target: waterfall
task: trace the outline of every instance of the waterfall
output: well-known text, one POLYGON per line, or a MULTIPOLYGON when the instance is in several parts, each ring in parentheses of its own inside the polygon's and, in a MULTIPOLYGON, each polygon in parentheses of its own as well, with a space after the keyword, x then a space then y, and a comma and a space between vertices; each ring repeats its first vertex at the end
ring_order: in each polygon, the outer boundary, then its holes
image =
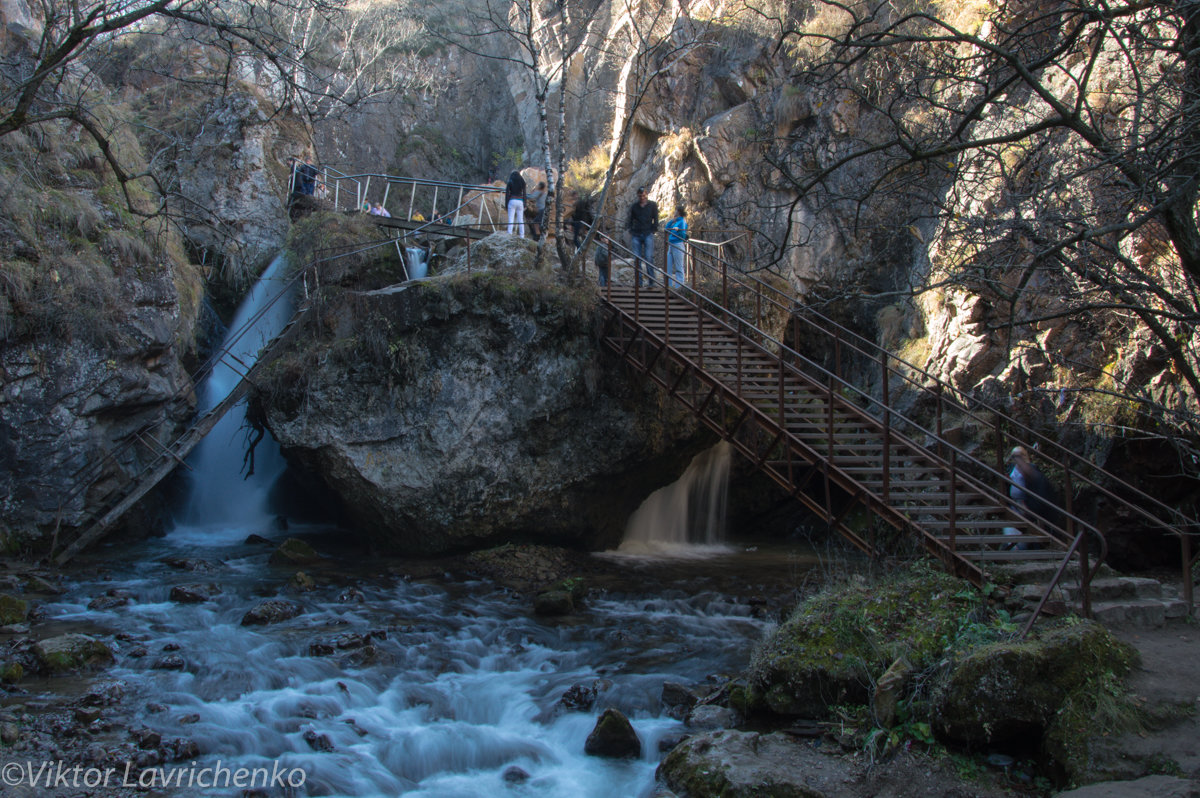
POLYGON ((728 478, 732 447, 728 442, 722 442, 695 457, 677 481, 652 493, 630 517, 619 552, 633 554, 659 554, 680 555, 714 553, 725 550, 723 545, 728 478))
MULTIPOLYGON (((254 450, 254 473, 247 480, 243 463, 247 436, 251 432, 245 423, 245 402, 229 410, 186 460, 191 469, 190 494, 177 518, 177 526, 205 531, 200 538, 217 543, 221 535, 213 536, 214 528, 225 529, 244 538, 246 531, 264 528, 272 519, 267 500, 272 485, 284 471, 285 463, 277 444, 269 435, 263 437, 254 450)), ((294 301, 283 274, 286 269, 286 259, 281 255, 274 259, 239 306, 220 349, 229 351, 215 366, 201 387, 198 411, 202 414, 219 404, 237 384, 245 370, 253 365, 261 348, 285 326, 293 311, 294 301)))
POLYGON ((427 254, 426 250, 421 247, 410 246, 405 248, 406 255, 408 275, 410 279, 422 279, 428 274, 427 254))

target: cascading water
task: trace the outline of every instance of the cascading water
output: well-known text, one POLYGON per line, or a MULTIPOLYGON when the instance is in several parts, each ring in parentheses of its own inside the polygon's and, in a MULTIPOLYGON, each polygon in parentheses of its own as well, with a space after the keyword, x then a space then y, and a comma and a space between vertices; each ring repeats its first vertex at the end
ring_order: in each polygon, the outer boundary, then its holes
MULTIPOLYGON (((172 585, 196 583, 197 574, 174 570, 158 558, 164 550, 178 552, 169 539, 149 543, 131 558, 43 607, 63 627, 111 630, 118 662, 104 677, 121 683, 124 699, 105 716, 119 728, 148 727, 165 741, 192 740, 199 752, 159 767, 166 774, 222 767, 232 771, 282 772, 298 790, 264 794, 366 798, 470 798, 508 794, 539 798, 650 798, 662 739, 682 733, 685 725, 667 715, 660 699, 664 682, 700 684, 711 674, 744 667, 746 652, 770 624, 757 616, 751 603, 709 590, 685 591, 671 583, 658 586, 630 568, 636 593, 610 588, 569 624, 548 624, 531 617, 527 599, 484 583, 432 584, 364 573, 347 586, 345 571, 315 572, 320 585, 302 593, 287 588, 290 571, 266 567, 266 550, 243 544, 208 549, 204 581, 219 585, 220 594, 199 604, 173 602, 172 585), (624 761, 586 755, 583 746, 602 709, 617 707, 629 717, 642 742, 642 756, 624 761), (303 610, 296 618, 265 626, 244 626, 244 614, 273 593, 303 610), (115 593, 137 597, 127 605, 90 608, 91 598, 115 593), (578 685, 597 697, 594 706, 577 706, 565 698, 578 685)), ((224 787, 161 793, 213 797, 241 793, 224 787)))
POLYGON ((411 246, 405 248, 408 272, 410 279, 422 279, 427 276, 428 271, 427 256, 427 252, 424 248, 411 246))
POLYGON ((732 449, 728 442, 722 441, 710 449, 696 456, 677 481, 652 493, 629 519, 625 536, 618 550, 622 553, 640 555, 695 556, 729 551, 723 544, 728 478, 732 449))
MULTIPOLYGON (((259 530, 271 521, 267 498, 271 487, 285 469, 285 462, 275 441, 268 434, 257 443, 253 456, 254 472, 248 479, 244 477, 245 440, 248 433, 244 403, 229 411, 196 448, 187 461, 191 469, 190 493, 178 518, 176 533, 184 537, 194 531, 199 539, 220 543, 222 530, 244 537, 246 529, 259 530)), ((245 370, 253 365, 261 348, 285 326, 293 311, 294 301, 284 276, 286 261, 281 254, 273 260, 238 308, 220 349, 229 351, 215 366, 202 387, 198 411, 202 414, 219 404, 237 384, 245 370)))

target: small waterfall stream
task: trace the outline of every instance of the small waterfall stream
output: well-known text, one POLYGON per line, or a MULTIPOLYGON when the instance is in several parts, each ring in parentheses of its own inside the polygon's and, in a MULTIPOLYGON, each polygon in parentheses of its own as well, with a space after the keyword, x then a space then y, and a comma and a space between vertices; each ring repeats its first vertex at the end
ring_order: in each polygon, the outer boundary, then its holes
POLYGON ((732 447, 727 441, 721 441, 713 447, 695 456, 679 480, 652 493, 629 519, 625 536, 618 550, 621 554, 660 556, 700 556, 730 552, 724 543, 727 489, 732 447))
MULTIPOLYGON (((245 538, 246 530, 260 531, 268 526, 272 518, 267 499, 270 489, 285 469, 285 462, 275 441, 267 434, 254 448, 254 472, 250 479, 245 479, 244 444, 249 431, 246 426, 245 405, 241 404, 228 412, 197 447, 187 461, 191 468, 190 493, 177 519, 176 535, 212 540, 245 538)), ((255 361, 261 348, 285 326, 294 309, 294 301, 286 287, 286 259, 281 255, 274 259, 239 306, 221 348, 230 350, 214 367, 201 389, 198 412, 202 414, 221 402, 237 384, 243 374, 255 361)))

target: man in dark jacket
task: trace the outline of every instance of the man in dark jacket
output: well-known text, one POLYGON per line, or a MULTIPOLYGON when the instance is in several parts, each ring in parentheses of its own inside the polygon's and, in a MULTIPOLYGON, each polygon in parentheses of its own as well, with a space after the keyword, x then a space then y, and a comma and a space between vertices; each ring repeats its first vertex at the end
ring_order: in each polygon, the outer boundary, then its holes
POLYGON ((657 231, 659 214, 657 204, 648 199, 645 187, 639 187, 636 200, 631 206, 628 217, 628 228, 630 232, 632 249, 635 257, 636 279, 637 286, 642 286, 642 269, 644 265, 649 286, 654 287, 655 281, 653 243, 654 235, 657 231))

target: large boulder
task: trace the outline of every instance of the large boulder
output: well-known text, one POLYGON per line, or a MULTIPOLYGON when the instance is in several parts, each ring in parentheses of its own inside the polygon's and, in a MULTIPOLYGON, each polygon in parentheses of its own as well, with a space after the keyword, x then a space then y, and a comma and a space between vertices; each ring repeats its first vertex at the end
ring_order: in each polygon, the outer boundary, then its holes
POLYGON ((1082 621, 1043 632, 1025 641, 1000 642, 979 648, 953 665, 933 695, 935 729, 947 739, 967 744, 991 744, 1039 738, 1055 725, 1066 702, 1080 693, 1095 692, 1103 678, 1124 676, 1136 659, 1136 653, 1094 621, 1082 621))
POLYGON ((269 371, 261 393, 267 424, 290 460, 316 473, 342 500, 346 511, 382 550, 429 553, 468 549, 512 539, 590 546, 611 546, 620 540, 626 519, 647 494, 670 480, 702 443, 694 417, 599 349, 595 336, 600 317, 592 287, 568 288, 555 275, 530 272, 523 264, 480 271, 484 263, 474 262, 473 272, 364 293, 345 292, 325 305, 319 338, 301 338, 269 371))
POLYGON ((815 718, 826 716, 835 704, 865 704, 871 697, 871 686, 901 657, 919 671, 938 661, 955 638, 965 617, 972 616, 981 633, 987 633, 999 622, 985 609, 979 596, 963 589, 960 580, 924 567, 873 583, 860 582, 837 586, 807 600, 756 649, 749 673, 749 709, 764 708, 778 714, 815 718))

